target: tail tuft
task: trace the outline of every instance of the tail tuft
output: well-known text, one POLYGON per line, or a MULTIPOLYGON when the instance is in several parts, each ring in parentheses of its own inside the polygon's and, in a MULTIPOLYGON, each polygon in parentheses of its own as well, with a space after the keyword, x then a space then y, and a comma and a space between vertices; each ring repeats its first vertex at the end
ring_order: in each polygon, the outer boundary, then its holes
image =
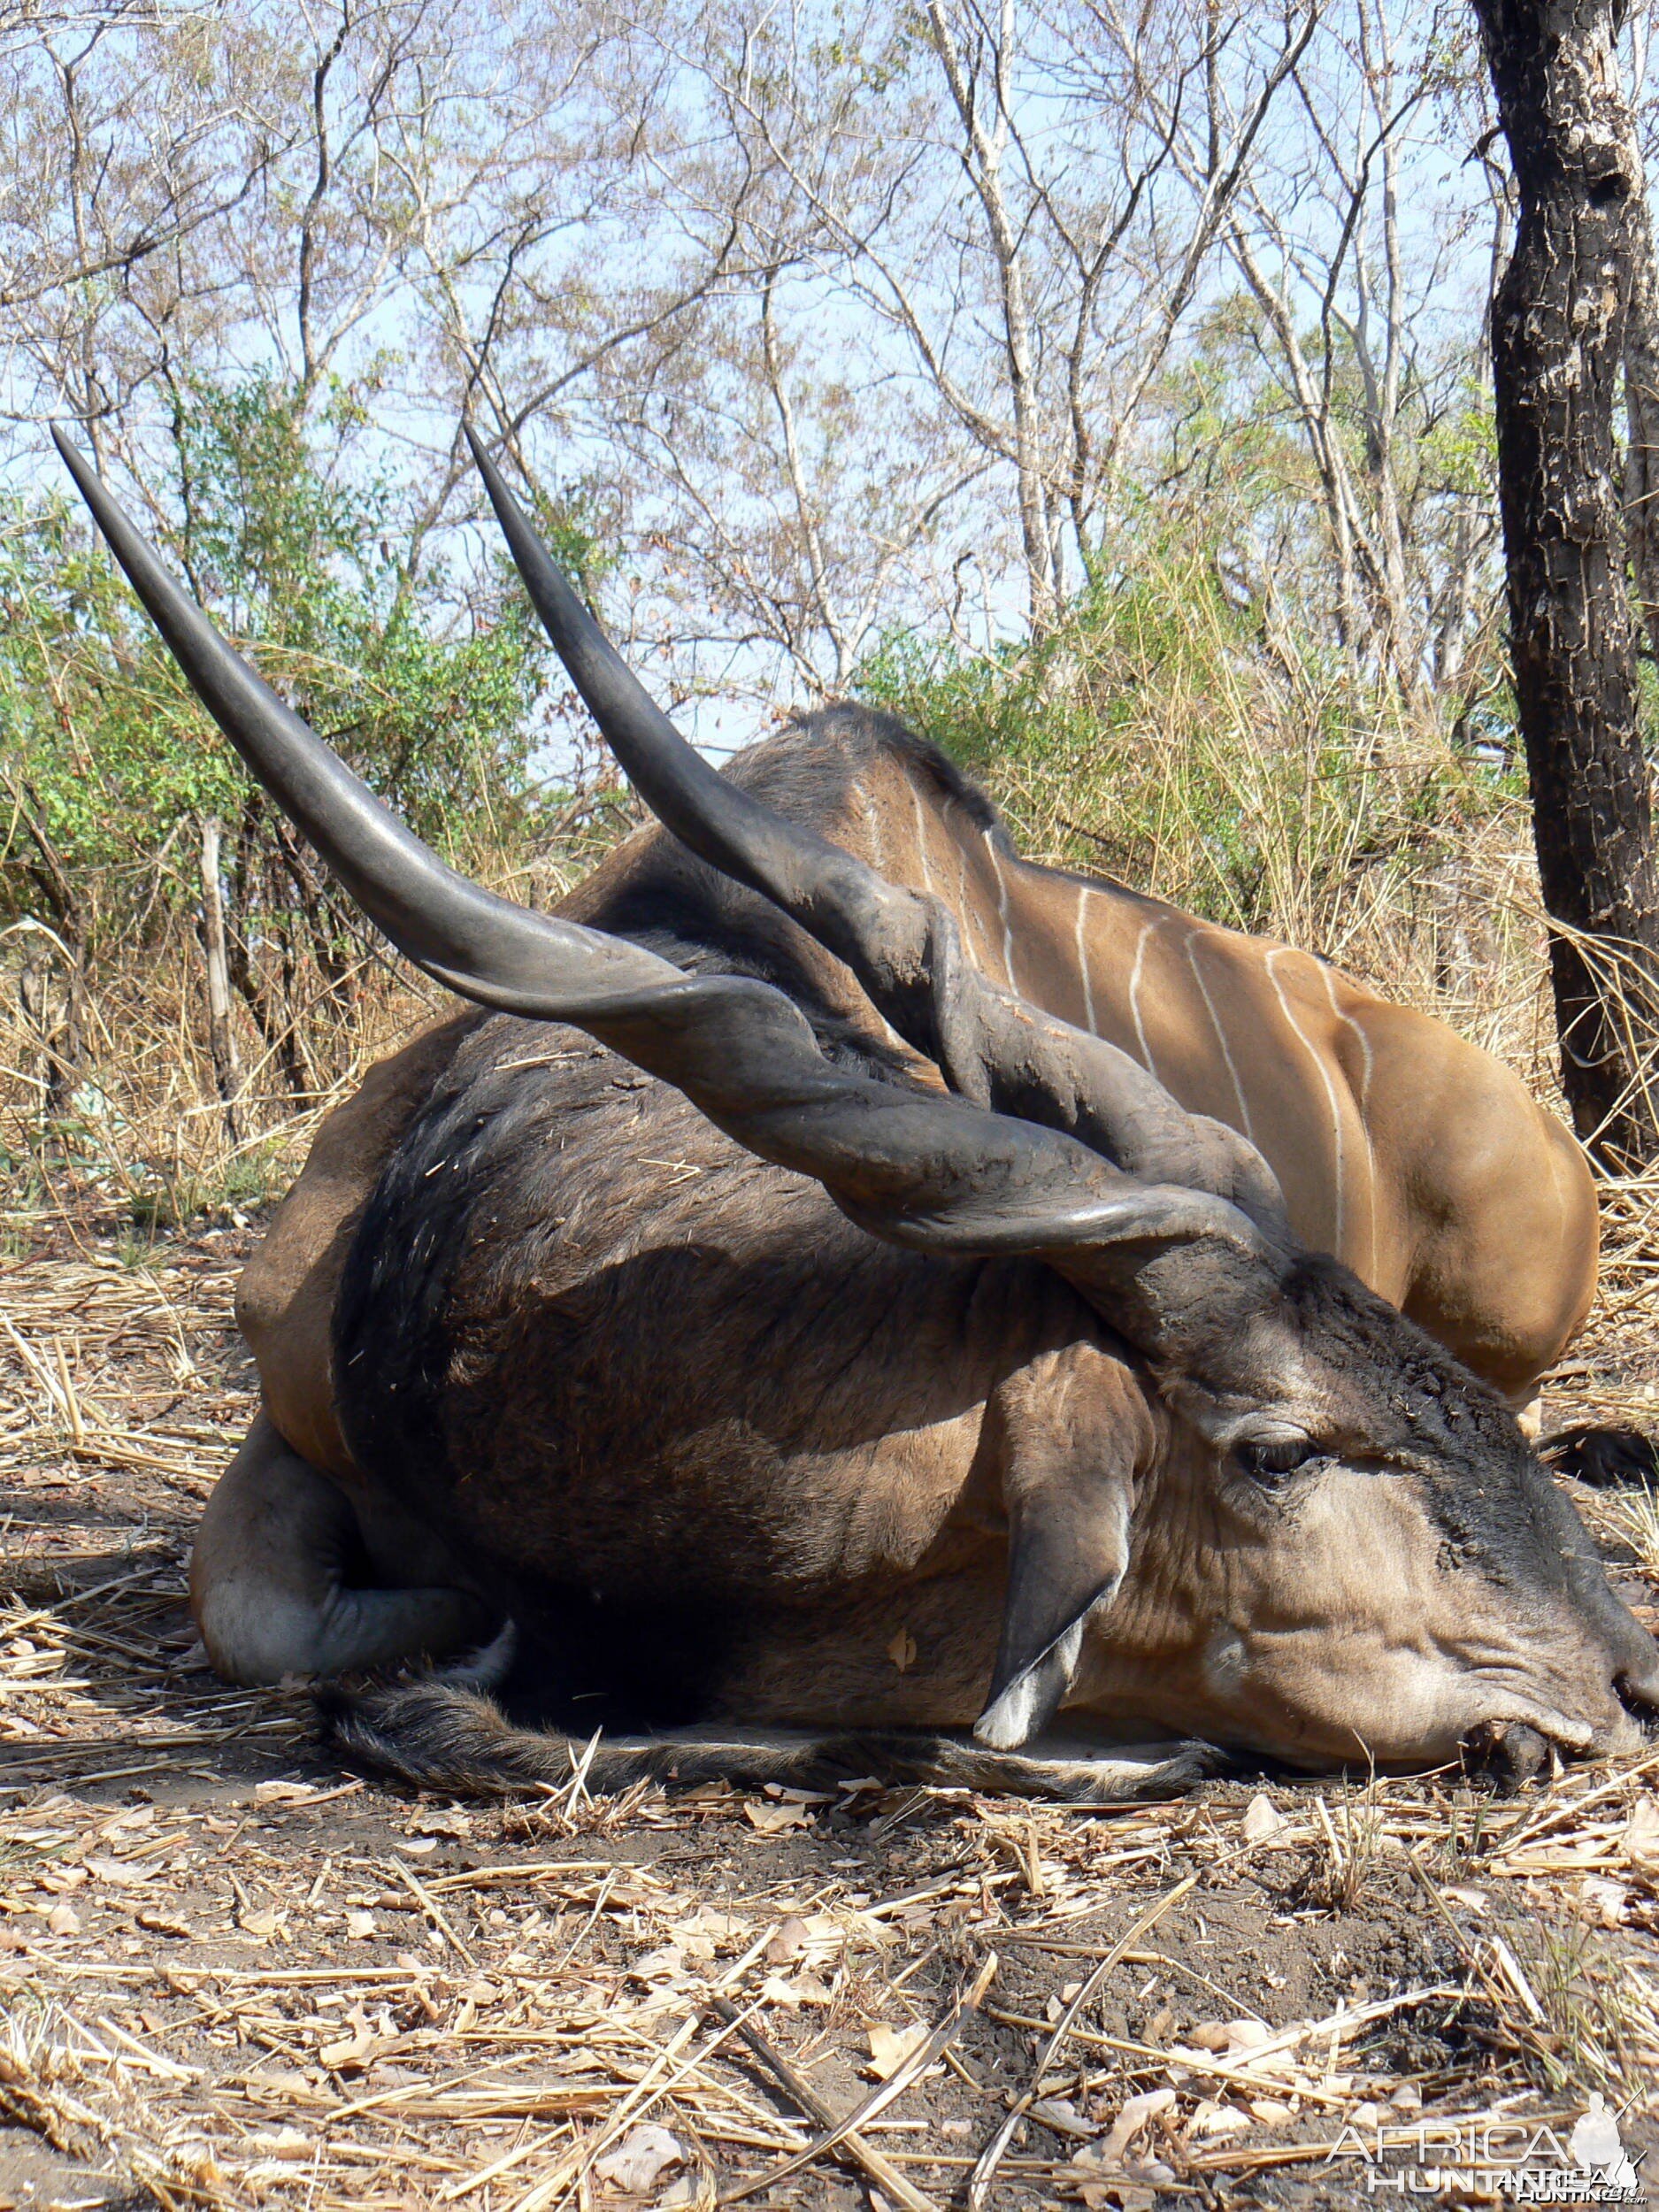
POLYGON ((720 1781, 741 1787, 776 1786, 832 1789, 849 1778, 874 1774, 895 1784, 955 1787, 1087 1805, 1106 1805, 1183 1793, 1228 1767, 1227 1755, 1201 1742, 1123 1747, 1088 1756, 1074 1744, 1015 1754, 993 1751, 964 1736, 899 1729, 809 1732, 691 1730, 648 1738, 599 1739, 592 1747, 571 1734, 515 1725, 495 1702, 469 1682, 429 1678, 408 1685, 356 1691, 328 1684, 315 1697, 326 1745, 348 1763, 420 1788, 469 1797, 517 1797, 565 1789, 579 1770, 592 1794, 615 1794, 644 1779, 686 1786, 720 1781))

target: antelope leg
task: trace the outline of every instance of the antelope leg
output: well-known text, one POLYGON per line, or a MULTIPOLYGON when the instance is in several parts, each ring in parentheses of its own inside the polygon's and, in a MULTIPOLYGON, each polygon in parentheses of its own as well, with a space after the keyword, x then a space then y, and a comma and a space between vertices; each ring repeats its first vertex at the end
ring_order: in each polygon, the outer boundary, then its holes
MULTIPOLYGON (((286 1676, 330 1676, 420 1655, 436 1655, 486 1640, 495 1625, 475 1595, 457 1586, 370 1586, 351 1578, 368 1572, 367 1551, 353 1505, 342 1486, 294 1453, 263 1412, 208 1501, 198 1533, 190 1569, 190 1606, 215 1671, 245 1686, 278 1682, 286 1676)), ((384 1543, 375 1547, 384 1569, 384 1543)))

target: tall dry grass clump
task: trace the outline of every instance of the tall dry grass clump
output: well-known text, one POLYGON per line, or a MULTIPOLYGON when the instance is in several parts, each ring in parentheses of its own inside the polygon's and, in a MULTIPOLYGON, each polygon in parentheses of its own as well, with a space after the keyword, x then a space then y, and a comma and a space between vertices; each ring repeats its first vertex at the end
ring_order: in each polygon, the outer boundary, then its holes
MULTIPOLYGON (((146 927, 130 927, 79 964, 50 926, 29 917, 0 930, 0 1173, 4 1178, 4 1234, 27 1245, 31 1225, 47 1219, 143 1236, 211 1215, 240 1215, 280 1194, 302 1164, 320 1119, 355 1088, 368 1066, 454 1003, 364 926, 332 944, 326 964, 306 942, 261 929, 258 913, 239 918, 250 972, 250 996, 233 995, 228 1025, 234 1075, 227 1092, 213 1046, 200 897, 192 905, 187 885, 161 882, 146 927)), ((509 849, 485 839, 449 856, 456 865, 503 895, 546 907, 578 880, 635 818, 628 797, 611 788, 579 794, 531 849, 509 849)), ((97 900, 101 886, 82 883, 86 904, 97 900)))
POLYGON ((929 658, 895 642, 872 669, 872 693, 966 760, 994 788, 1030 856, 1108 874, 1220 923, 1314 950, 1384 993, 1435 1013, 1517 1067, 1544 1097, 1556 1099, 1543 929, 1524 783, 1502 742, 1471 742, 1469 712, 1454 736, 1440 709, 1365 681, 1348 665, 1265 637, 1229 603, 1206 551, 1153 556, 1129 580, 1099 587, 1043 646, 1016 662, 929 658))

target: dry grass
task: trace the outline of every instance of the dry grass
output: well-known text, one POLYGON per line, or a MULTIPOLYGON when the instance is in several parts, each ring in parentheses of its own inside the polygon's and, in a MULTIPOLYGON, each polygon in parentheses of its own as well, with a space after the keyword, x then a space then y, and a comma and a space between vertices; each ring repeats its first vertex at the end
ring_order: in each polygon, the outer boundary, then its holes
MULTIPOLYGON (((244 1211, 288 1187, 326 1113, 419 1024, 454 1002, 395 955, 366 924, 332 977, 302 954, 285 984, 273 949, 259 942, 258 917, 245 917, 269 1018, 287 1018, 268 1042, 241 997, 233 997, 230 1025, 238 1066, 231 1114, 220 1095, 210 1047, 204 970, 190 887, 173 881, 157 859, 148 893, 136 908, 131 884, 120 887, 129 926, 107 933, 104 953, 88 963, 81 1000, 81 1043, 72 1064, 64 1059, 71 966, 62 940, 35 919, 0 928, 0 1181, 15 1212, 83 1225, 116 1217, 141 1229, 244 1211), (300 1037, 308 1087, 296 1093, 280 1050, 286 1026, 300 1037), (25 971, 44 959, 49 966, 44 990, 25 971)), ((451 856, 458 867, 499 893, 542 908, 555 902, 638 821, 638 803, 599 773, 550 826, 549 849, 518 855, 482 843, 451 856)), ((114 889, 94 879, 84 890, 88 912, 118 905, 114 889)))
MULTIPOLYGON (((158 1242, 138 1264, 107 1240, 12 1260, 0 1273, 0 1458, 8 1495, 0 1637, 0 2203, 19 2142, 58 2148, 33 2203, 100 2202, 89 2176, 122 2175, 163 2206, 470 2207, 487 2212, 733 2200, 776 2171, 767 2203, 1149 2203, 1271 2180, 1278 2200, 1331 2201, 1330 2152, 1350 2124, 1402 2146, 1422 2116, 1509 2110, 1573 2120, 1591 2090, 1659 2115, 1659 1754, 1622 1772, 1577 1769, 1513 1801, 1479 1800, 1456 1778, 1212 1789, 1202 1799, 1093 1817, 946 1793, 856 1786, 834 1800, 646 1790, 595 1804, 580 1786, 507 1809, 410 1801, 318 1763, 302 1699, 227 1690, 204 1671, 180 1598, 190 1527, 253 1402, 228 1304, 246 1236, 226 1227, 158 1242)), ((1591 1500, 1612 1534, 1643 1508, 1591 1500)))
MULTIPOLYGON (((378 1056, 393 1048, 440 997, 417 978, 374 962, 356 976, 349 1007, 327 995, 319 979, 305 996, 318 1088, 300 1097, 280 1079, 274 1059, 240 1009, 234 1025, 241 1064, 234 1131, 227 1125, 210 1056, 200 956, 181 930, 127 967, 96 976, 85 999, 85 1042, 66 1102, 52 1107, 47 1097, 60 1030, 45 1035, 24 1007, 18 976, 27 938, 0 943, 0 1153, 8 1166, 14 1212, 86 1221, 116 1216, 139 1229, 248 1207, 284 1188, 304 1157, 318 1123, 378 1056)), ((50 1015, 61 1018, 65 1002, 59 961, 50 1015)))

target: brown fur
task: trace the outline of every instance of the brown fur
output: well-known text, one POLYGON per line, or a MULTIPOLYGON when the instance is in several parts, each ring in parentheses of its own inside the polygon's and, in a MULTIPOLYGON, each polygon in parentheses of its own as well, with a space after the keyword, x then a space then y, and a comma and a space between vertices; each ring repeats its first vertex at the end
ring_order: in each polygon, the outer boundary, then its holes
POLYGON ((339 1342, 345 1431, 356 1455, 526 1630, 531 1649, 519 1685, 606 1731, 701 1719, 745 1727, 986 1729, 999 1641, 1030 1688, 993 1742, 1012 1748, 1054 1702, 1081 1703, 1107 1731, 1204 1732, 1317 1764, 1370 1752, 1381 1763, 1451 1752, 1466 1726, 1492 1718, 1540 1720, 1563 1742, 1615 1744, 1629 1729, 1614 1682, 1652 1676, 1652 1647, 1601 1585, 1584 1540, 1501 1406, 1475 1380, 1332 1261, 1309 1256, 1270 1292, 1248 1256, 1211 1275, 1161 1385, 1056 1271, 1032 1259, 946 1259, 877 1241, 842 1219, 821 1187, 749 1156, 671 1090, 567 1031, 495 1018, 464 1042, 380 1180, 342 1284, 339 1342), (1277 1489, 1232 1471, 1235 1425, 1263 1417, 1325 1442, 1319 1471, 1277 1489))
MULTIPOLYGON (((1623 1740, 1619 1682, 1651 1680, 1652 1649, 1578 1559, 1571 1528, 1540 1540, 1539 1472, 1496 1404, 1340 1268, 1313 1261, 1294 1301, 1249 1271, 1181 1313, 1193 1341, 1160 1388, 1082 1297, 1036 1260, 951 1261, 879 1241, 850 1225, 819 1187, 754 1159, 668 1088, 565 1028, 468 1016, 419 1038, 327 1126, 251 1278, 242 1307, 277 1429, 301 1456, 259 1460, 257 1484, 289 1480, 297 1511, 325 1466, 373 1526, 416 1529, 435 1617, 458 1619, 476 1590, 525 1626, 530 1655, 518 1678, 607 1727, 693 1717, 858 1732, 979 1726, 992 1744, 1016 1745, 1069 1694, 1107 1727, 1202 1728, 1309 1761, 1445 1755, 1467 1723, 1535 1722, 1566 1743, 1623 1740), (1279 1501, 1226 1471, 1236 1406, 1328 1440, 1329 1472, 1279 1501), (1531 1639, 1532 1701, 1501 1686, 1516 1638, 1531 1639), (1399 1684, 1401 1607, 1431 1640, 1399 1684), (1353 1696, 1332 1689, 1333 1648, 1353 1648, 1353 1696), (1348 1453, 1421 1472, 1384 1479, 1346 1468, 1348 1453), (1274 1594, 1317 1592, 1305 1620, 1274 1594), (1013 1702, 982 1711, 993 1671, 1013 1702)), ((1243 1121, 1282 1176, 1291 1208, 1513 1389, 1578 1317, 1584 1241, 1570 1145, 1493 1062, 1295 955, 1201 926, 1129 893, 1023 866, 975 797, 868 717, 833 716, 741 764, 751 788, 953 907, 975 956, 1030 995, 1137 1050, 1186 1104, 1243 1121), (1494 1191, 1516 1176, 1534 1266, 1495 1272, 1494 1191), (1413 1071, 1443 1102, 1432 1126, 1407 1101, 1413 1071), (1088 921, 1068 970, 1059 935, 1088 921)), ((806 1010, 825 1049, 895 1082, 939 1079, 892 1039, 846 970, 764 902, 649 831, 628 841, 567 902, 567 913, 695 967, 761 974, 806 1010)), ((569 1735, 522 1736, 455 1686, 336 1709, 341 1741, 410 1774, 550 1783, 569 1770, 569 1735)), ((257 1508, 208 1517, 218 1579, 257 1593, 257 1508)), ((726 1772, 801 1772, 820 1745, 774 1753, 703 1752, 726 1772)), ((661 1772, 671 1755, 634 1751, 615 1774, 661 1772)))
POLYGON ((1151 1449, 1141 1386, 1079 1295, 1037 1262, 950 1263, 876 1241, 844 1220, 820 1188, 745 1154, 682 1099, 572 1032, 495 1018, 462 1044, 446 1074, 446 1095, 414 1124, 363 1228, 343 1321, 352 1348, 346 1427, 360 1462, 391 1474, 408 1509, 471 1548, 477 1578, 515 1590, 511 1610, 533 1633, 557 1639, 577 1592, 600 1592, 626 1645, 684 1627, 662 1669, 678 1685, 681 1641, 699 1655, 702 1708, 747 1723, 786 1723, 807 1709, 845 1724, 964 1724, 978 1714, 995 1646, 1006 1551, 1008 1475, 1025 1437, 1021 1407, 1071 1382, 1090 1431, 1151 1449), (883 1655, 907 1617, 928 1663, 899 1671, 883 1655), (472 1134, 464 1160, 450 1129, 472 1134))
POLYGON ((328 1115, 318 1133, 306 1163, 239 1281, 235 1302, 236 1323, 258 1366, 264 1408, 273 1425, 302 1459, 350 1486, 357 1473, 340 1432, 334 1401, 331 1337, 339 1279, 353 1234, 380 1169, 432 1084, 480 1017, 471 1010, 426 1026, 400 1050, 372 1066, 351 1097, 328 1115))

